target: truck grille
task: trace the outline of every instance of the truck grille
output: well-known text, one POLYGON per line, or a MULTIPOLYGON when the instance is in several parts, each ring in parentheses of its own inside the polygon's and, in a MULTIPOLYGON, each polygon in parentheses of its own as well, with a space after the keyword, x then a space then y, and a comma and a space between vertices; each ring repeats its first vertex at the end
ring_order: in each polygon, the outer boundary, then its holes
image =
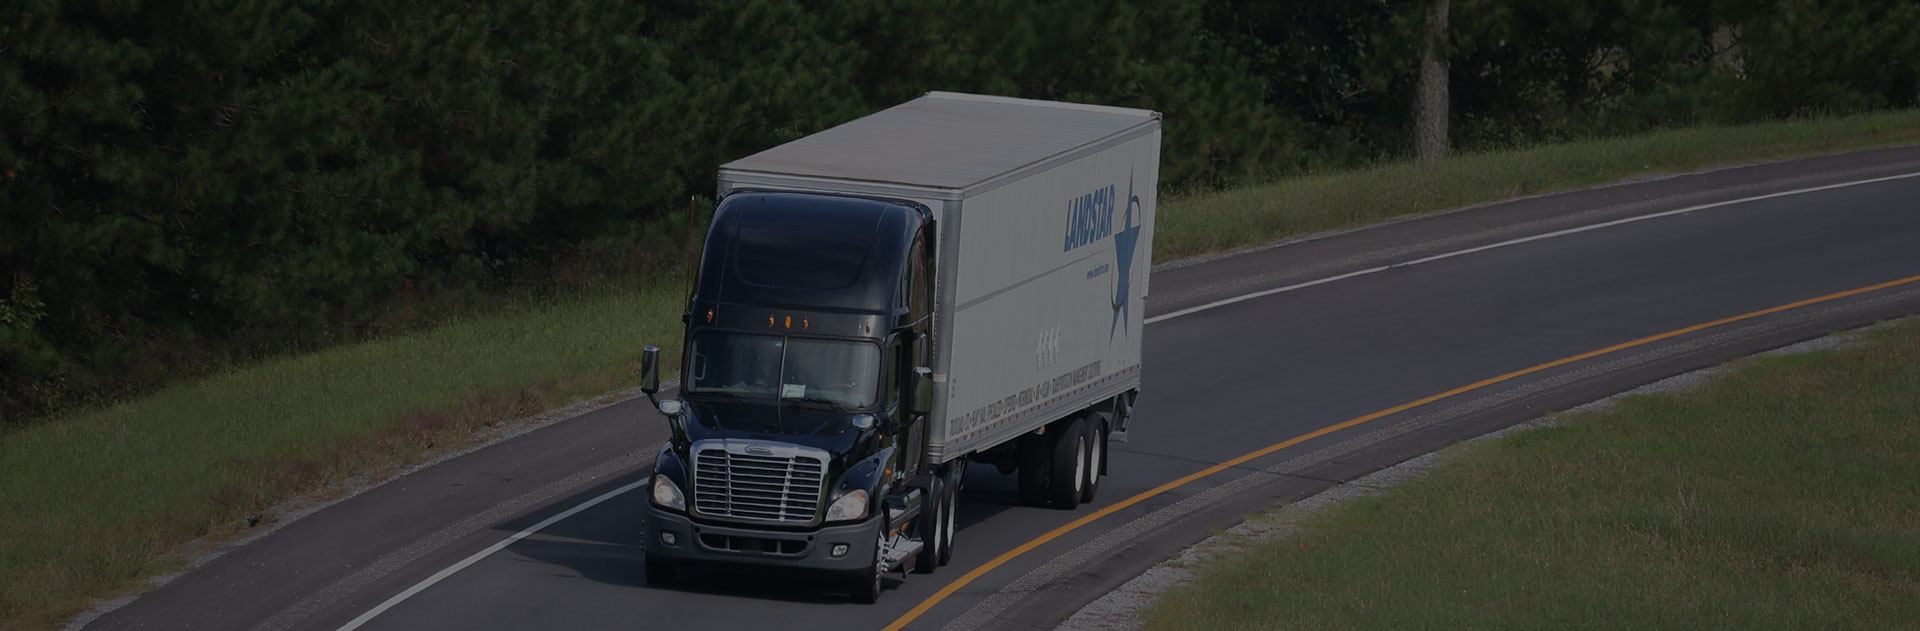
POLYGON ((693 490, 694 510, 703 515, 753 521, 807 524, 814 520, 823 492, 826 457, 825 451, 783 444, 725 439, 698 442, 694 445, 693 490))

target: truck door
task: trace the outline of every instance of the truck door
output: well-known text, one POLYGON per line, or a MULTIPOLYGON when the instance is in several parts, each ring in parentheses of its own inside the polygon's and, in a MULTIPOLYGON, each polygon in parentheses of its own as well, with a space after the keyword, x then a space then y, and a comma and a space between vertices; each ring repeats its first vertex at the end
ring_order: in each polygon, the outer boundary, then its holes
MULTIPOLYGON (((898 405, 893 411, 897 414, 909 414, 909 406, 904 404, 912 394, 905 390, 913 383, 914 368, 931 365, 931 315, 929 307, 933 304, 931 290, 929 249, 925 241, 932 228, 929 221, 915 234, 908 252, 907 272, 904 276, 901 289, 911 324, 909 335, 895 337, 889 348, 889 358, 896 363, 888 370, 889 392, 898 405)), ((929 438, 929 424, 925 418, 913 419, 909 431, 903 432, 900 468, 910 476, 920 474, 929 438)))
POLYGON ((926 439, 927 424, 923 418, 914 418, 907 402, 906 383, 912 367, 911 345, 905 341, 906 335, 896 335, 890 339, 887 347, 886 388, 887 396, 886 413, 897 420, 901 425, 902 429, 898 438, 900 447, 897 452, 897 469, 910 478, 918 474, 922 463, 926 439))

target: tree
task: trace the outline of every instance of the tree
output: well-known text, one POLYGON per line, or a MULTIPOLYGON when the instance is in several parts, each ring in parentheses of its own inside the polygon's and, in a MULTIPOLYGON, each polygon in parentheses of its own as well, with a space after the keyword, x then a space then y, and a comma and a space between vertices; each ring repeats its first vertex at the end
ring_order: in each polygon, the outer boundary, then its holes
POLYGON ((1418 158, 1424 162, 1443 158, 1448 152, 1449 84, 1447 57, 1449 0, 1432 0, 1426 8, 1422 38, 1421 59, 1415 108, 1416 150, 1418 158))

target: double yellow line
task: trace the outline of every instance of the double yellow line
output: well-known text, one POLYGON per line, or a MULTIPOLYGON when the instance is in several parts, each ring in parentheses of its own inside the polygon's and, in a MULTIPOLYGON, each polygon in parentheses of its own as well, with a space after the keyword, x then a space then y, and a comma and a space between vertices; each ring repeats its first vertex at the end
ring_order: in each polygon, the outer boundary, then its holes
POLYGON ((1168 482, 1083 516, 1018 546, 973 569, 942 588, 885 627, 889 631, 901 629, 959 590, 987 573, 1036 548, 1099 519, 1186 484, 1303 442, 1417 407, 1546 370, 1699 331, 1803 307, 1904 285, 1920 282, 1920 275, 1905 278, 1803 300, 1678 329, 1567 357, 1487 379, 1328 426, 1256 450, 1168 482))

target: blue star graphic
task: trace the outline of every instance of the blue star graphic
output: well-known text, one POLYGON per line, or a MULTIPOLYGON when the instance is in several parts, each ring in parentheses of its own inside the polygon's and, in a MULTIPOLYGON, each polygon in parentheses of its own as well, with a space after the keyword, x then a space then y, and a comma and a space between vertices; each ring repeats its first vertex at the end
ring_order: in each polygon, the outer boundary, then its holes
POLYGON ((1128 320, 1130 290, 1130 276, 1133 260, 1140 235, 1140 226, 1134 225, 1133 218, 1134 208, 1140 205, 1140 199, 1134 195, 1132 174, 1130 171, 1127 207, 1124 218, 1124 229, 1115 234, 1116 279, 1112 304, 1114 311, 1113 325, 1110 331, 1110 341, 1117 333, 1119 323, 1128 320))

